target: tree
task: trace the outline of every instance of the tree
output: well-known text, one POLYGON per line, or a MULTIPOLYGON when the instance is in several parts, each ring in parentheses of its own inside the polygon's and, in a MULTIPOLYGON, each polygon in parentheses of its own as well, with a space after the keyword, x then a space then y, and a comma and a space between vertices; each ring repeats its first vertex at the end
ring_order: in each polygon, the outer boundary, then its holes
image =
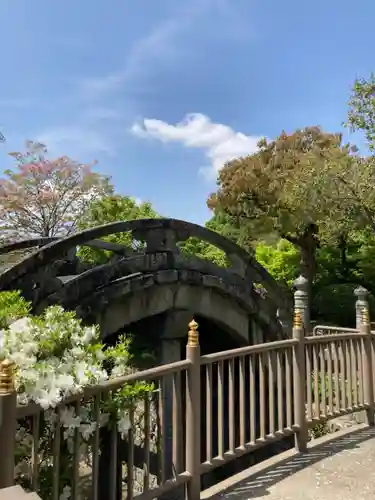
POLYGON ((329 172, 331 177, 336 177, 340 183, 341 197, 341 203, 346 205, 346 210, 350 215, 355 225, 361 229, 369 227, 374 234, 375 230, 375 195, 373 187, 375 182, 375 75, 372 73, 368 79, 356 79, 353 86, 349 101, 348 117, 346 125, 352 132, 362 132, 366 139, 371 155, 367 156, 356 155, 351 159, 351 163, 346 163, 346 168, 338 173, 334 169, 329 172))
POLYGON ((311 287, 316 271, 316 252, 320 245, 320 229, 329 227, 335 230, 335 237, 342 223, 343 213, 339 210, 336 197, 328 197, 327 183, 324 183, 328 164, 339 163, 348 156, 348 151, 341 144, 341 134, 324 133, 319 127, 310 127, 296 131, 290 135, 284 132, 274 141, 261 140, 259 144, 259 151, 252 155, 232 161, 223 167, 219 174, 217 191, 208 200, 208 207, 218 210, 222 210, 231 216, 239 219, 241 223, 250 226, 252 233, 263 239, 272 238, 276 235, 287 240, 299 249, 301 257, 301 272, 308 280, 311 287))
POLYGON ((349 105, 348 118, 346 125, 352 131, 359 131, 363 132, 368 143, 369 148, 373 153, 375 150, 375 74, 371 73, 368 79, 362 78, 355 80, 348 104, 349 105))
POLYGON ((0 179, 0 215, 2 234, 2 238, 10 240, 36 236, 51 237, 69 234, 75 230, 80 219, 87 207, 92 201, 112 192, 112 188, 107 177, 93 172, 92 165, 81 164, 65 156, 52 160, 46 159, 47 149, 43 144, 27 141, 26 146, 26 151, 22 153, 9 153, 16 161, 15 170, 6 170, 4 178, 0 179))
MULTIPOLYGON (((78 224, 80 230, 86 229, 118 221, 122 221, 144 219, 151 219, 160 217, 149 202, 137 203, 135 199, 131 197, 114 194, 94 201, 89 205, 85 213, 78 224)), ((102 250, 84 247, 80 249, 79 254, 82 260, 89 262, 102 263, 107 261, 110 257, 110 252, 102 250)), ((135 250, 143 243, 135 241, 129 232, 124 233, 118 233, 110 235, 102 239, 109 242, 125 245, 135 250)))

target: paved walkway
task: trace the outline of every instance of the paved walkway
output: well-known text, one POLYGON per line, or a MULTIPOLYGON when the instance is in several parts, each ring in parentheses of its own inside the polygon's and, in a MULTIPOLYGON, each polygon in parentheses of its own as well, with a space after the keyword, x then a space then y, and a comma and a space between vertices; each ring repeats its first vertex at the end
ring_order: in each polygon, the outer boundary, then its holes
POLYGON ((202 499, 221 500, 246 500, 267 497, 263 500, 365 500, 375 499, 375 427, 358 426, 352 431, 345 430, 316 440, 310 447, 309 452, 304 455, 299 454, 294 451, 287 452, 283 455, 282 459, 278 456, 240 473, 202 493, 202 499))

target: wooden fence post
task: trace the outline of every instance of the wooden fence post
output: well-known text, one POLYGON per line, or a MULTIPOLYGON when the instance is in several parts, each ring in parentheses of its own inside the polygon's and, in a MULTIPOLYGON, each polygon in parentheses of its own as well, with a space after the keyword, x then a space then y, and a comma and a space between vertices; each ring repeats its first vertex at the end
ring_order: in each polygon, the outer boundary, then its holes
POLYGON ((16 392, 14 386, 14 364, 7 360, 0 362, 0 452, 0 489, 10 487, 14 485, 15 453, 15 441, 17 425, 16 418, 16 413, 17 403, 16 392))
POLYGON ((186 358, 192 362, 187 372, 186 409, 186 465, 187 471, 192 475, 187 485, 187 500, 200 500, 200 487, 201 483, 200 474, 201 457, 200 428, 200 407, 201 403, 200 386, 201 382, 200 371, 200 352, 198 328, 198 324, 193 320, 189 325, 188 340, 186 348, 186 358))
POLYGON ((294 283, 296 290, 294 294, 294 313, 293 336, 298 342, 293 351, 293 379, 294 397, 293 401, 294 405, 294 409, 295 423, 298 427, 295 437, 295 446, 298 451, 303 452, 307 452, 308 434, 308 429, 305 404, 306 384, 305 346, 304 338, 305 334, 304 314, 308 309, 308 304, 307 281, 304 277, 300 276, 294 283))
POLYGON ((373 361, 373 342, 370 321, 368 299, 367 301, 368 292, 364 287, 360 286, 354 292, 357 297, 356 308, 357 326, 360 313, 360 332, 366 335, 362 344, 363 375, 364 393, 364 401, 368 406, 366 410, 368 425, 373 426, 375 423, 374 380, 373 370, 374 366, 373 361))

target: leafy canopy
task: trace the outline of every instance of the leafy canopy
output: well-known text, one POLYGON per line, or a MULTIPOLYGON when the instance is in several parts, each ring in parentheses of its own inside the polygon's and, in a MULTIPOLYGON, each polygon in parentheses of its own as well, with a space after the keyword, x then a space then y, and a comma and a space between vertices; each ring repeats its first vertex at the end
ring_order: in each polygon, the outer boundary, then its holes
POLYGON ((303 235, 308 225, 324 223, 325 213, 318 184, 309 182, 318 172, 320 178, 328 161, 332 159, 332 152, 341 148, 341 135, 323 132, 319 127, 310 127, 296 131, 290 135, 284 132, 274 141, 262 140, 259 144, 259 151, 252 155, 229 162, 219 173, 218 190, 207 200, 210 208, 219 208, 251 225, 260 238, 275 233, 293 242, 303 235))
POLYGON ((350 130, 363 132, 368 143, 369 148, 373 153, 375 150, 375 74, 372 72, 368 78, 359 78, 355 80, 348 103, 349 106, 348 117, 346 125, 350 130))

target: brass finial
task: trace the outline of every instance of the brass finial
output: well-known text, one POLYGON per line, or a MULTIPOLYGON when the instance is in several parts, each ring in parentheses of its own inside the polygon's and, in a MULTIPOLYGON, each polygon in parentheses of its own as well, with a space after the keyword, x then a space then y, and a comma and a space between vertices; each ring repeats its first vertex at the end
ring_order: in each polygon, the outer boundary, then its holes
POLYGON ((294 313, 294 318, 293 327, 296 328, 302 328, 303 322, 302 315, 301 311, 297 310, 294 313))
POLYGON ((362 313, 362 324, 366 326, 368 326, 370 324, 370 320, 368 308, 367 307, 363 307, 361 311, 362 313))
POLYGON ((6 394, 10 393, 14 391, 14 363, 6 359, 0 363, 0 394, 6 394))
POLYGON ((188 345, 193 346, 198 346, 199 344, 199 339, 198 326, 197 322, 193 319, 189 324, 188 339, 188 345))

